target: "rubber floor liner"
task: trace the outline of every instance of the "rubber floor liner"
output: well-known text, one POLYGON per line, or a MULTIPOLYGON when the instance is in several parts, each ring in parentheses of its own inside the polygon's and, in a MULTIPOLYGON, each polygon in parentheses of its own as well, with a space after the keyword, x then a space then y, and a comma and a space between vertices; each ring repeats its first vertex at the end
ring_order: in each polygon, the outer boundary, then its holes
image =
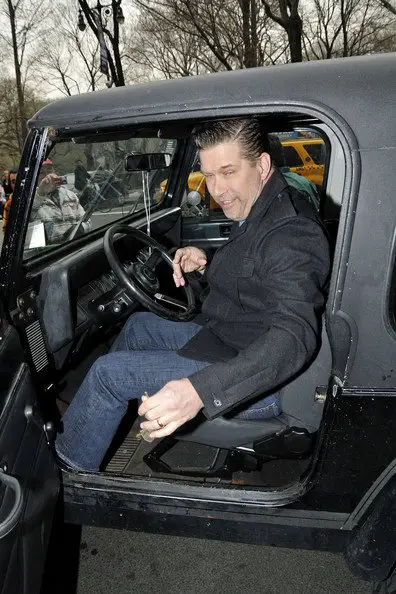
MULTIPOLYGON (((304 473, 308 466, 310 460, 276 460, 265 463, 261 471, 247 473, 243 472, 234 472, 232 480, 219 478, 189 477, 166 473, 153 472, 142 459, 154 448, 157 442, 148 443, 138 436, 139 428, 137 419, 133 425, 105 468, 105 473, 120 475, 125 477, 132 476, 150 477, 204 483, 218 483, 231 485, 237 488, 249 486, 260 488, 280 488, 294 482, 304 473)), ((211 466, 217 452, 217 448, 190 442, 180 441, 169 451, 162 458, 170 467, 176 470, 183 468, 205 469, 211 466)))
MULTIPOLYGON (((172 476, 175 480, 179 478, 186 480, 186 477, 181 477, 164 473, 155 473, 143 462, 143 457, 151 451, 155 446, 157 442, 148 443, 140 437, 137 437, 139 430, 137 423, 135 423, 119 447, 106 466, 105 472, 111 474, 116 474, 126 476, 154 476, 164 478, 172 476)), ((199 468, 204 469, 210 466, 217 452, 217 448, 207 446, 194 443, 184 442, 180 441, 168 452, 164 455, 163 460, 170 466, 175 469, 186 468, 199 468)), ((188 477, 187 480, 195 482, 205 480, 199 477, 188 477)), ((206 479, 210 482, 220 482, 219 478, 213 479, 206 479)))
POLYGON ((130 461, 134 456, 142 442, 141 438, 137 436, 137 431, 132 429, 106 467, 106 472, 114 474, 123 474, 130 461))

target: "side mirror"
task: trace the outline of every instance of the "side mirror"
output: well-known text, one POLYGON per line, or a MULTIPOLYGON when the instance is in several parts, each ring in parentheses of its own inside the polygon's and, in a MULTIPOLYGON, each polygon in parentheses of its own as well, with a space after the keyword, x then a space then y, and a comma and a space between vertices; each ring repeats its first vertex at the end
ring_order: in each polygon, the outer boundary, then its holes
POLYGON ((201 201, 201 195, 198 191, 194 190, 188 193, 186 201, 191 206, 197 206, 201 201))
POLYGON ((171 161, 171 155, 166 153, 148 153, 144 154, 139 154, 127 155, 125 159, 125 169, 130 172, 137 171, 147 171, 158 170, 163 169, 169 166, 171 161))

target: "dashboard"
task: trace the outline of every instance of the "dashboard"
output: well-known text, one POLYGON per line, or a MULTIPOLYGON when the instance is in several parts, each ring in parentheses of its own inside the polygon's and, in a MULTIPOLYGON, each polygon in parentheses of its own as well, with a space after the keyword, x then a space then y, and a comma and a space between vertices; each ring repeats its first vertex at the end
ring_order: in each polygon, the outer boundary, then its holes
MULTIPOLYGON (((87 334, 103 336, 104 331, 118 324, 141 305, 128 295, 111 269, 104 251, 103 239, 99 238, 64 255, 40 268, 38 267, 29 274, 30 282, 37 287, 38 308, 48 350, 53 356, 57 369, 61 368, 67 359, 71 350, 75 351, 78 345, 87 334)), ((180 218, 180 208, 174 207, 164 210, 152 217, 152 235, 169 249, 180 241, 178 222, 180 218)), ((116 240, 115 246, 119 260, 129 275, 133 262, 143 262, 146 258, 145 249, 140 241, 129 235, 119 235, 116 240)), ((158 275, 165 277, 160 281, 166 283, 169 273, 163 274, 159 264, 158 275)), ((144 226, 144 220, 135 223, 137 228, 144 226)))
MULTIPOLYGON (((76 307, 77 305, 76 331, 89 320, 94 321, 98 324, 106 324, 114 322, 119 315, 128 311, 138 303, 131 299, 124 289, 120 287, 119 282, 113 271, 110 270, 105 272, 95 279, 80 287, 77 292, 76 307)), ((133 265, 131 260, 123 262, 123 267, 128 274, 132 272, 133 265)))

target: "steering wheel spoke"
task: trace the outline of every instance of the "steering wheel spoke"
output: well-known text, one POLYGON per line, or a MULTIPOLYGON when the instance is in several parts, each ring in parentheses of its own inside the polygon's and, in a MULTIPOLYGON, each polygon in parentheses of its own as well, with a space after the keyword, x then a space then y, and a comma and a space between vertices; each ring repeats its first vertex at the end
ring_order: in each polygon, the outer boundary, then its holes
POLYGON ((158 301, 168 304, 172 305, 186 312, 188 309, 188 305, 185 303, 172 297, 171 297, 159 292, 158 292, 154 294, 154 298, 158 301))
POLYGON ((115 224, 108 229, 104 237, 104 251, 114 273, 130 297, 137 300, 149 310, 164 318, 179 321, 187 321, 195 315, 195 299, 193 291, 188 282, 182 287, 186 298, 186 303, 175 298, 164 294, 160 291, 159 282, 155 272, 160 259, 165 261, 173 273, 173 264, 171 256, 161 244, 140 230, 121 224, 115 224), (144 263, 141 258, 133 264, 132 270, 125 270, 116 253, 114 246, 115 235, 122 234, 131 236, 153 250, 144 263))

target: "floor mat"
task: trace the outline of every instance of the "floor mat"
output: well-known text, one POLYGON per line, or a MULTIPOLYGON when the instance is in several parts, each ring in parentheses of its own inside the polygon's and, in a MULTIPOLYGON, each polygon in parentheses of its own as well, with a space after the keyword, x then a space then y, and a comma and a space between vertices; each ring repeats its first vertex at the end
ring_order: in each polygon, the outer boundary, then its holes
MULTIPOLYGON (((169 478, 191 482, 205 482, 226 484, 238 487, 247 487, 277 488, 295 483, 305 471, 309 464, 309 460, 277 460, 264 463, 261 471, 245 472, 234 472, 232 479, 206 478, 202 476, 196 477, 189 477, 167 473, 153 472, 142 459, 155 447, 155 443, 145 442, 138 434, 140 429, 136 420, 132 427, 107 464, 104 470, 107 473, 121 475, 125 477, 132 476, 159 478, 169 478)), ((173 469, 187 468, 202 469, 209 468, 217 453, 217 448, 189 442, 180 441, 161 458, 173 469)))
MULTIPOLYGON (((139 476, 148 477, 167 478, 171 477, 176 480, 186 480, 186 477, 165 473, 157 473, 152 471, 143 460, 143 457, 151 451, 155 446, 155 442, 150 443, 145 441, 138 435, 140 430, 137 420, 123 441, 107 464, 104 470, 107 473, 116 474, 126 476, 139 476)), ((173 469, 192 468, 197 468, 204 469, 209 468, 217 452, 217 448, 186 442, 178 442, 173 448, 164 455, 162 459, 173 469)), ((188 477, 187 481, 200 482, 205 481, 204 477, 188 477)), ((206 479, 212 482, 220 482, 220 478, 206 479)), ((228 480, 223 482, 231 482, 228 480)))

